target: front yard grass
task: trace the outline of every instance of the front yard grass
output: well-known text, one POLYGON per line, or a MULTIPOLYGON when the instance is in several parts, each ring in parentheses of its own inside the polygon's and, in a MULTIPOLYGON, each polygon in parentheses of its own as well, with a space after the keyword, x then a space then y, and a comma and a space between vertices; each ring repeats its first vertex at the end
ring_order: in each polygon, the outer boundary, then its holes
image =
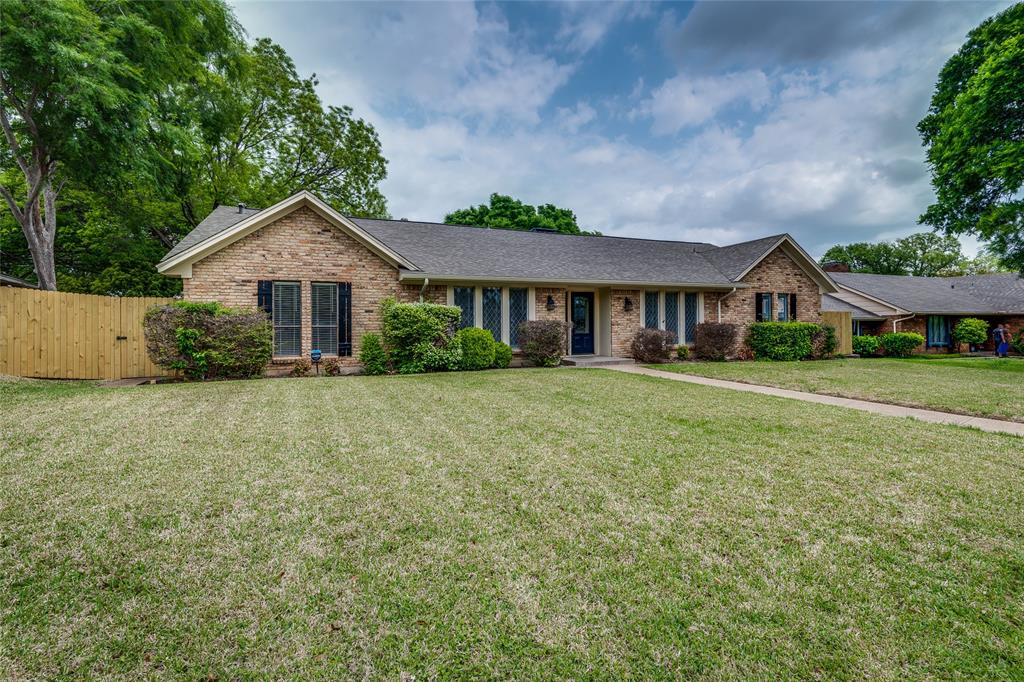
POLYGON ((1015 359, 949 357, 945 358, 922 357, 903 359, 875 358, 847 358, 822 361, 778 362, 691 362, 648 366, 657 369, 824 394, 1024 422, 1024 360, 1015 359))
POLYGON ((884 679, 1019 676, 1024 669, 1024 465, 1019 438, 601 370, 523 370, 418 376, 263 380, 114 389, 38 382, 0 383, 0 678, 133 679, 553 678, 884 679))

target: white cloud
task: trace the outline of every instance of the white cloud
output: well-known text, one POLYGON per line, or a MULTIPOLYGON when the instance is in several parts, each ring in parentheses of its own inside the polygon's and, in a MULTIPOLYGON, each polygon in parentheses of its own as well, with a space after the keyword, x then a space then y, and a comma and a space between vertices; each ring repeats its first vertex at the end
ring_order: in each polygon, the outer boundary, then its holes
POLYGON ((596 110, 587 103, 583 101, 577 103, 575 107, 571 108, 559 107, 556 113, 556 119, 558 124, 561 129, 571 134, 576 134, 583 127, 595 119, 597 115, 596 110))
POLYGON ((655 134, 669 134, 678 132, 684 128, 702 125, 714 117, 724 108, 735 103, 744 103, 753 109, 760 109, 769 101, 770 93, 768 79, 759 69, 727 74, 719 77, 702 77, 694 78, 684 75, 679 75, 667 80, 660 86, 654 89, 649 99, 642 102, 636 109, 637 114, 650 117, 653 121, 652 129, 655 134))

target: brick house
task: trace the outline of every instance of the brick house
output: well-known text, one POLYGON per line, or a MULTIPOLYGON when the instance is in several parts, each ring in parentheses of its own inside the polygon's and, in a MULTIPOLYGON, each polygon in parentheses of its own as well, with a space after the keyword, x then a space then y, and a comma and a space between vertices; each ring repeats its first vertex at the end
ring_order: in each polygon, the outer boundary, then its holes
MULTIPOLYGON (((916 350, 923 353, 941 353, 957 351, 950 332, 961 318, 972 317, 986 320, 992 329, 1001 323, 1009 327, 1014 336, 1024 330, 1024 280, 1016 274, 996 274, 955 277, 924 277, 883 275, 830 271, 830 275, 840 290, 823 296, 822 309, 828 311, 846 311, 851 313, 854 334, 879 335, 891 331, 916 332, 925 337, 925 343, 916 350)), ((981 349, 990 351, 995 348, 991 334, 981 349)))
POLYGON ((275 328, 275 362, 289 362, 315 348, 353 365, 363 333, 380 330, 380 302, 386 297, 454 304, 463 310, 463 324, 489 329, 496 338, 516 348, 518 324, 524 320, 553 319, 567 322, 569 354, 628 357, 630 341, 639 328, 655 327, 672 331, 681 344, 692 343, 696 325, 705 320, 744 324, 763 319, 820 321, 822 295, 839 291, 830 278, 788 234, 723 247, 699 243, 502 230, 396 220, 344 217, 309 192, 301 192, 267 209, 219 206, 158 263, 158 272, 183 279, 184 298, 197 301, 216 300, 231 306, 259 306, 266 310, 275 328))

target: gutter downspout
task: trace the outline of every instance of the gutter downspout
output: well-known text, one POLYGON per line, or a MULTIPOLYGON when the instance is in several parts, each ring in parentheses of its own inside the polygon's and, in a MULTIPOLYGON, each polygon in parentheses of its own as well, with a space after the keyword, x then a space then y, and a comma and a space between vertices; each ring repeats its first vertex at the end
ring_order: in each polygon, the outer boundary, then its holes
POLYGON ((429 278, 425 277, 419 293, 419 302, 422 303, 424 302, 424 292, 429 284, 429 278))
POLYGON ((733 294, 737 289, 737 287, 733 287, 732 290, 723 296, 719 297, 717 304, 717 320, 720 324, 722 320, 722 300, 723 300, 733 294))
POLYGON ((903 321, 908 320, 915 317, 917 314, 912 314, 906 317, 893 320, 893 333, 897 333, 897 324, 903 321))

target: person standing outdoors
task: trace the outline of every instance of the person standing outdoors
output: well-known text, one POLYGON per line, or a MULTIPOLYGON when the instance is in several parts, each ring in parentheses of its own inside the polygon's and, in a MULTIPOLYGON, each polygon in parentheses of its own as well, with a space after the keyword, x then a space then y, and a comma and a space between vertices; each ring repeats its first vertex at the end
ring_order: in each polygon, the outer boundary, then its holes
POLYGON ((1000 323, 993 332, 994 340, 996 347, 996 353, 998 357, 1007 357, 1009 348, 1009 338, 1010 334, 1008 329, 1004 325, 1000 323))

